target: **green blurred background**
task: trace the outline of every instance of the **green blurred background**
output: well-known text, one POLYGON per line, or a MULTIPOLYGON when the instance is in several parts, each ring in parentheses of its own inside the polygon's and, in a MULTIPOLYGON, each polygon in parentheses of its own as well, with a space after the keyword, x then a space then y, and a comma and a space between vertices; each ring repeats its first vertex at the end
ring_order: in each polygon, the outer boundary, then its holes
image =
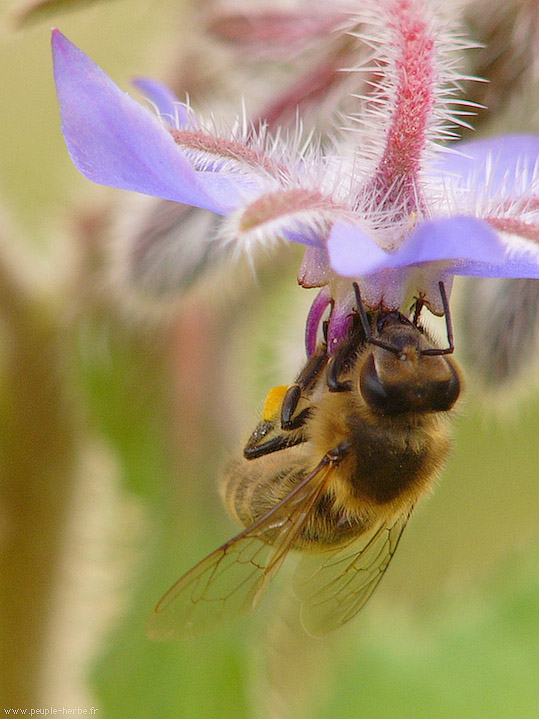
POLYGON ((301 323, 311 295, 294 287, 298 256, 285 255, 277 268, 264 268, 256 284, 219 305, 194 301, 162 320, 134 316, 104 279, 101 221, 108 202, 122 194, 93 187, 72 168, 60 132, 50 61, 49 26, 54 23, 126 89, 131 75, 164 75, 165 59, 189 32, 190 15, 175 2, 120 0, 100 3, 14 31, 6 20, 0 40, 1 95, 0 178, 4 219, 0 231, 0 369, 2 600, 1 624, 3 708, 97 707, 101 719, 143 718, 344 717, 536 718, 539 708, 539 561, 537 553, 539 400, 531 385, 493 405, 470 386, 454 425, 455 447, 435 494, 420 505, 381 587, 357 620, 327 640, 313 641, 294 631, 295 608, 287 594, 287 573, 256 614, 195 642, 155 645, 144 636, 145 619, 161 595, 185 570, 237 531, 217 500, 216 477, 221 464, 252 427, 268 387, 289 382, 301 362, 301 323))

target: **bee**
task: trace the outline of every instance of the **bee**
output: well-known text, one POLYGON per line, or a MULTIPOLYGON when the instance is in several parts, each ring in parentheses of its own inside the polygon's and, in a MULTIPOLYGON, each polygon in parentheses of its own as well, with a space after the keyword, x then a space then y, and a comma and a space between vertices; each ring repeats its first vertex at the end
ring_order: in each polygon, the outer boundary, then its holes
POLYGON ((445 419, 459 397, 462 381, 456 364, 449 356, 454 350, 452 327, 444 284, 440 284, 449 347, 439 349, 419 321, 424 299, 417 298, 412 320, 397 311, 365 310, 358 287, 354 282, 357 308, 352 315, 350 330, 334 354, 328 354, 326 336, 291 386, 270 389, 261 419, 245 445, 242 456, 228 463, 219 488, 229 512, 245 529, 192 568, 163 597, 149 619, 148 636, 157 639, 197 636, 255 606, 291 549, 300 551, 300 558, 294 574, 294 591, 301 603, 301 620, 307 632, 317 637, 350 621, 367 601, 385 573, 417 500, 429 491, 448 454, 450 444, 445 419))

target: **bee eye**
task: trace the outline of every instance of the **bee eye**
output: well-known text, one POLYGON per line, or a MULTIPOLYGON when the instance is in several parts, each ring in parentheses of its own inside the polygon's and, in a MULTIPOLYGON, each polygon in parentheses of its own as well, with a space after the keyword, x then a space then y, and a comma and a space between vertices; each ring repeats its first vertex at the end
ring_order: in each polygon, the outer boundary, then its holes
POLYGON ((409 377, 404 381, 400 381, 397 375, 389 381, 383 381, 377 372, 373 354, 371 354, 363 365, 360 376, 360 390, 364 400, 371 408, 385 415, 390 415, 394 416, 411 412, 424 413, 448 411, 455 403, 460 393, 460 382, 458 374, 452 363, 444 359, 439 358, 444 364, 443 377, 438 377, 419 374, 413 378, 409 377))
POLYGON ((380 380, 376 369, 373 355, 371 354, 363 366, 360 377, 360 390, 364 399, 373 409, 377 409, 385 413, 395 413, 390 409, 393 404, 384 388, 380 380))
POLYGON ((448 411, 455 403, 459 396, 461 387, 459 377, 452 363, 446 362, 451 374, 448 379, 438 382, 433 386, 431 406, 431 411, 448 411))

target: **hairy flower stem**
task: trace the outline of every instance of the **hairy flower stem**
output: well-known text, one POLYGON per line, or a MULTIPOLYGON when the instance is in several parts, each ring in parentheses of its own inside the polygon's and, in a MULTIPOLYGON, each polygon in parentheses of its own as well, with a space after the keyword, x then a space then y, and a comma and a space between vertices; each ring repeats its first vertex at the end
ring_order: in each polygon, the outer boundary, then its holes
POLYGON ((434 40, 431 36, 426 21, 412 12, 413 3, 402 0, 395 3, 391 11, 391 33, 396 49, 395 69, 396 73, 394 94, 390 122, 387 132, 384 150, 367 193, 375 196, 375 204, 380 203, 382 208, 400 205, 404 213, 408 215, 421 209, 423 204, 418 196, 417 181, 422 155, 427 142, 427 131, 434 103, 433 89, 436 81, 434 40))

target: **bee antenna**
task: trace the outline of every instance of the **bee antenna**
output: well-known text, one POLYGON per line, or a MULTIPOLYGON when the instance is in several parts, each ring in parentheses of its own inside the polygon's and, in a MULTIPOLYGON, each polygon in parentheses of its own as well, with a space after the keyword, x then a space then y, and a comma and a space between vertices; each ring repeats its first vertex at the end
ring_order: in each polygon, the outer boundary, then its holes
POLYGON ((365 337, 366 342, 382 348, 394 354, 400 358, 405 356, 400 348, 380 340, 372 336, 372 331, 359 288, 358 283, 354 281, 353 286, 356 299, 357 311, 360 318, 365 337))
POLYGON ((421 354, 426 355, 444 355, 454 353, 454 341, 452 324, 449 305, 444 283, 441 280, 438 284, 444 313, 448 343, 448 347, 443 349, 434 349, 436 348, 422 350, 421 354))
POLYGON ((358 283, 354 281, 353 286, 355 295, 357 308, 357 312, 360 318, 363 330, 367 341, 371 339, 372 335, 371 329, 359 288, 358 283))
POLYGON ((327 345, 328 337, 328 333, 331 317, 333 313, 335 303, 332 298, 330 301, 330 306, 329 317, 323 321, 322 326, 323 336, 325 344, 327 345))

